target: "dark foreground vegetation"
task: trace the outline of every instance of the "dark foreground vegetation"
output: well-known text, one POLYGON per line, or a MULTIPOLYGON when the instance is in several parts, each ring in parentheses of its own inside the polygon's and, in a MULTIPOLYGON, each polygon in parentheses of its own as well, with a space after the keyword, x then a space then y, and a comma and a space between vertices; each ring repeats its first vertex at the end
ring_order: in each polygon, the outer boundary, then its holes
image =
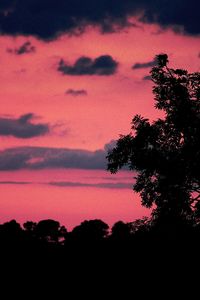
POLYGON ((154 218, 149 218, 145 217, 128 223, 121 221, 116 222, 111 228, 104 222, 98 219, 85 221, 69 232, 65 226, 61 226, 59 222, 51 219, 42 220, 37 223, 30 221, 25 222, 22 227, 15 219, 0 225, 0 250, 15 251, 19 250, 26 254, 29 252, 40 251, 64 253, 70 252, 70 250, 77 251, 95 247, 97 246, 105 250, 109 250, 109 248, 124 249, 128 247, 133 247, 136 252, 138 248, 141 251, 144 245, 152 247, 175 247, 184 246, 184 248, 200 244, 200 219, 195 217, 182 220, 165 220, 154 218))
MULTIPOLYGON (((85 221, 69 232, 55 220, 43 220, 37 223, 31 222, 24 223, 22 228, 15 220, 0 225, 0 249, 1 273, 9 285, 12 283, 28 287, 33 292, 42 289, 46 296, 54 291, 58 295, 65 287, 68 293, 72 288, 72 292, 77 298, 81 288, 81 294, 86 296, 94 290, 103 296, 109 293, 113 296, 122 293, 123 299, 129 299, 126 293, 136 295, 154 296, 161 293, 170 294, 176 290, 183 292, 183 288, 195 290, 198 286, 200 262, 200 220, 191 219, 175 222, 167 222, 144 218, 130 223, 118 222, 109 230, 108 225, 100 220, 85 221), (158 286, 156 290, 152 290, 154 285, 158 286)), ((24 288, 20 287, 20 294, 24 288)))

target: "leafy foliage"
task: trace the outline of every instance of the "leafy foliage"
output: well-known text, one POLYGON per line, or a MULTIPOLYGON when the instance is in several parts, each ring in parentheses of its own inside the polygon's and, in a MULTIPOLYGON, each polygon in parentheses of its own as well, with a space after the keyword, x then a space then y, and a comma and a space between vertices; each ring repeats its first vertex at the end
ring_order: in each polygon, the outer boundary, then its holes
POLYGON ((168 57, 165 53, 157 56, 158 65, 152 68, 151 75, 154 84, 153 91, 155 102, 155 107, 164 112, 164 118, 151 122, 139 115, 135 116, 132 121, 131 133, 120 137, 115 148, 108 152, 108 169, 111 173, 115 173, 124 166, 128 166, 130 170, 136 170, 136 181, 133 187, 134 191, 140 193, 143 205, 149 208, 155 206, 154 215, 165 216, 176 219, 180 217, 183 218, 190 216, 193 212, 199 210, 200 188, 200 73, 189 73, 188 71, 180 69, 172 69, 168 67, 168 57))

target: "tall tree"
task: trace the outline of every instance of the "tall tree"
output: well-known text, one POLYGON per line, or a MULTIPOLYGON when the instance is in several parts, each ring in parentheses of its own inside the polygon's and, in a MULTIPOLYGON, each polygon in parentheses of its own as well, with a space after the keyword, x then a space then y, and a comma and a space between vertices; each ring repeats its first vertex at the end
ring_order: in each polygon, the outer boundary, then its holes
POLYGON ((157 66, 152 68, 151 72, 151 76, 154 83, 153 91, 155 102, 155 107, 164 112, 164 117, 151 122, 137 114, 132 121, 131 134, 120 136, 115 148, 108 152, 108 169, 111 173, 115 173, 125 165, 136 172, 135 181, 133 188, 134 191, 140 193, 142 204, 148 208, 155 207, 153 211, 155 215, 174 219, 188 217, 194 210, 198 211, 200 207, 200 102, 200 72, 192 73, 182 69, 173 69, 168 67, 168 57, 166 54, 157 55, 157 66))

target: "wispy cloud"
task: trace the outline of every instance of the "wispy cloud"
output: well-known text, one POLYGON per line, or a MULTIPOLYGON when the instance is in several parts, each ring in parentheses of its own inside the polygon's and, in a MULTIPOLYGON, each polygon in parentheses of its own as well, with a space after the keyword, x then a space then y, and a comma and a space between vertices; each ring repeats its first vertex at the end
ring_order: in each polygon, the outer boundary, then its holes
POLYGON ((50 185, 62 187, 94 187, 99 188, 116 189, 129 189, 133 186, 132 185, 131 183, 118 182, 114 183, 91 183, 73 182, 64 181, 60 182, 49 182, 48 184, 50 185))
POLYGON ((0 181, 0 185, 7 185, 5 184, 12 185, 23 185, 32 184, 32 182, 20 181, 0 181))
POLYGON ((64 188, 71 187, 69 188, 84 187, 91 188, 95 188, 118 189, 130 189, 132 188, 132 184, 130 183, 119 182, 111 183, 106 183, 102 182, 98 183, 86 183, 80 182, 60 181, 43 182, 17 181, 0 181, 0 185, 24 185, 37 184, 54 186, 64 188))
POLYGON ((7 49, 7 52, 10 53, 18 55, 21 55, 30 53, 34 53, 36 50, 36 48, 31 44, 32 43, 28 41, 26 42, 17 48, 12 49, 10 48, 7 49))
POLYGON ((132 67, 132 69, 138 69, 149 68, 154 66, 157 65, 157 59, 155 58, 154 60, 146 62, 139 62, 135 63, 132 67))
POLYGON ((150 75, 147 75, 143 77, 143 80, 147 81, 151 81, 152 79, 150 75))
POLYGON ((80 96, 86 96, 88 94, 86 90, 82 89, 74 90, 76 89, 68 89, 65 93, 66 95, 70 95, 75 97, 80 96))

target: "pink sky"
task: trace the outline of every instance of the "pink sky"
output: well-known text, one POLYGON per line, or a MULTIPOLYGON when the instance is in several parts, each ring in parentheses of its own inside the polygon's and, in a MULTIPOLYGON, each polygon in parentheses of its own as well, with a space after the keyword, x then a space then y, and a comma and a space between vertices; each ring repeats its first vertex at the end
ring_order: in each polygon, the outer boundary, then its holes
MULTIPOLYGON (((137 113, 154 120, 160 113, 153 108, 152 82, 148 80, 143 80, 144 76, 149 75, 150 68, 132 69, 133 64, 152 61, 155 55, 163 52, 169 54, 170 66, 187 69, 192 72, 199 71, 199 38, 175 34, 172 30, 160 31, 159 26, 142 24, 138 27, 128 28, 125 32, 102 35, 96 30, 91 28, 81 36, 63 36, 56 40, 49 42, 40 41, 35 38, 19 36, 15 37, 4 36, 0 38, 0 58, 1 64, 0 81, 1 117, 15 119, 24 114, 31 113, 37 116, 32 122, 39 123, 48 123, 51 129, 48 134, 26 139, 9 136, 0 136, 1 144, 1 150, 8 148, 24 146, 79 149, 94 151, 98 149, 103 149, 104 145, 124 134, 129 133, 131 119, 137 113), (80 56, 86 56, 94 58, 103 55, 109 55, 119 63, 118 72, 110 76, 78 76, 62 75, 57 69, 60 58, 72 65, 80 56), (30 41, 35 48, 36 52, 17 55, 6 49, 18 49, 25 41, 30 41), (74 96, 65 94, 67 89, 82 90, 87 90, 87 95, 74 96)), ((53 218, 70 228, 78 224, 85 219, 101 218, 111 225, 118 220, 129 221, 150 213, 145 208, 141 207, 138 195, 134 195, 131 188, 109 188, 93 186, 97 183, 113 182, 132 183, 131 174, 123 172, 118 175, 111 175, 102 170, 87 170, 54 168, 50 170, 36 170, 0 171, 0 182, 12 181, 12 183, 0 185, 1 196, 0 207, 0 223, 14 218, 21 222, 28 220, 37 220, 47 218, 53 218), (90 186, 51 186, 47 182, 77 182, 92 185, 90 186), (16 181, 31 182, 31 184, 15 184, 16 181)))

